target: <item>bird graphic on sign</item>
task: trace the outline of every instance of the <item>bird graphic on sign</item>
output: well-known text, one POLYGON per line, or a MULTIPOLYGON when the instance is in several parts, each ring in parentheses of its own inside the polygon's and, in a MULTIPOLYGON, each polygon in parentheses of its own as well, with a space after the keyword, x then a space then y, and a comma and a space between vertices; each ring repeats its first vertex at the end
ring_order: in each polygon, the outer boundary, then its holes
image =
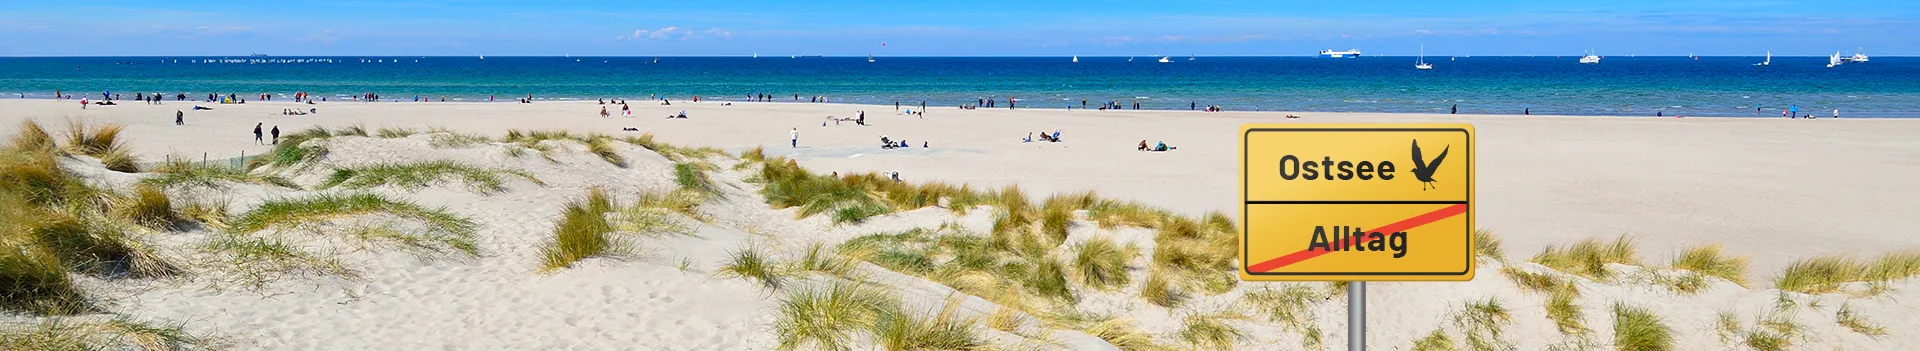
POLYGON ((1436 181, 1433 176, 1437 169, 1442 164, 1451 145, 1443 147, 1443 151, 1429 162, 1424 159, 1417 140, 1414 140, 1412 147, 1412 157, 1416 167, 1412 171, 1417 179, 1423 183, 1423 191, 1428 189, 1428 185, 1437 190, 1437 185, 1433 185, 1436 181))

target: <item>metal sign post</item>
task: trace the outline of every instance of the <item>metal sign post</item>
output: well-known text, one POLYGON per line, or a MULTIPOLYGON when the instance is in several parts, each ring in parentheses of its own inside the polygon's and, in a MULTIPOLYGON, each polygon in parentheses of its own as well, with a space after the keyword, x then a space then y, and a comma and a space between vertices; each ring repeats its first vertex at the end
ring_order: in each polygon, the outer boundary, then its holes
POLYGON ((1348 351, 1365 351, 1365 286, 1366 282, 1362 281, 1348 282, 1347 290, 1348 298, 1348 351))

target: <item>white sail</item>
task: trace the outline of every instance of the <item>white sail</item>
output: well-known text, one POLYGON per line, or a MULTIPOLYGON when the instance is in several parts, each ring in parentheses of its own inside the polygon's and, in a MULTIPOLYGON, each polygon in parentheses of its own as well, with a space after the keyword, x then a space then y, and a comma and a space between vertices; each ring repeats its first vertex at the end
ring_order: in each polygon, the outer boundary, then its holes
POLYGON ((1072 57, 1071 62, 1076 63, 1080 62, 1079 61, 1077 57, 1077 55, 1076 55, 1072 57))
POLYGON ((1428 70, 1432 69, 1432 65, 1424 62, 1424 45, 1422 44, 1420 48, 1420 52, 1416 62, 1415 68, 1419 70, 1428 70))

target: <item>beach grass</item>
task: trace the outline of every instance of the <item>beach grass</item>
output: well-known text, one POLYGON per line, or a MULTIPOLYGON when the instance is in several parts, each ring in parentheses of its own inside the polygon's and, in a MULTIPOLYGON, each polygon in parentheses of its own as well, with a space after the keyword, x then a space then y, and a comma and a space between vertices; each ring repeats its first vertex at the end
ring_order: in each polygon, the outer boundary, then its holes
POLYGON ((1127 284, 1132 280, 1126 263, 1139 254, 1138 250, 1130 246, 1124 246, 1106 237, 1095 237, 1080 243, 1076 248, 1073 260, 1074 270, 1083 285, 1097 289, 1108 290, 1127 284))
POLYGON ((516 177, 538 185, 546 185, 527 171, 490 168, 447 160, 436 160, 407 163, 378 163, 355 167, 336 167, 328 178, 315 188, 320 189, 340 188, 359 190, 388 186, 411 190, 415 190, 439 184, 449 178, 463 182, 475 193, 490 194, 507 191, 505 176, 516 177))
POLYGON ((182 322, 160 323, 141 321, 124 316, 114 316, 109 318, 50 318, 35 322, 22 322, 0 325, 0 349, 9 350, 88 351, 96 350, 188 350, 216 348, 213 338, 186 333, 182 322))
POLYGON ((57 144, 51 133, 37 122, 31 119, 22 119, 18 131, 9 142, 9 147, 14 150, 26 152, 47 152, 56 148, 57 144))
POLYGON ((380 138, 405 138, 418 133, 416 130, 408 128, 388 128, 384 127, 378 129, 375 135, 380 138))
POLYGON ((1674 258, 1670 266, 1674 269, 1688 270, 1700 275, 1718 277, 1745 286, 1746 282, 1747 261, 1746 257, 1729 256, 1724 253, 1720 245, 1708 245, 1688 248, 1678 256, 1674 258))
POLYGON ((1441 329, 1437 328, 1420 339, 1416 339, 1411 347, 1412 351, 1458 351, 1459 349, 1448 335, 1441 329))
POLYGON ((123 218, 136 225, 149 228, 162 229, 170 228, 179 220, 179 216, 175 213, 173 202, 169 196, 159 188, 147 186, 136 186, 131 196, 115 208, 117 217, 123 218))
POLYGON ((1891 282, 1920 275, 1920 251, 1890 252, 1872 260, 1860 260, 1844 256, 1830 255, 1818 256, 1793 262, 1773 280, 1775 289, 1811 294, 1822 294, 1846 291, 1849 283, 1866 283, 1867 289, 1855 292, 1864 295, 1875 295, 1889 290, 1891 282))
POLYGON ((1171 309, 1181 307, 1188 298, 1187 294, 1172 282, 1171 274, 1158 270, 1150 272, 1140 291, 1140 296, 1149 303, 1171 309))
POLYGON ((704 221, 709 217, 698 210, 698 206, 706 201, 707 195, 685 191, 679 191, 663 192, 651 191, 641 193, 632 208, 636 210, 643 209, 655 209, 678 213, 693 219, 704 221))
POLYGON ((316 126, 299 132, 283 136, 281 141, 265 154, 248 159, 245 169, 251 170, 263 167, 304 167, 324 158, 330 153, 330 149, 324 145, 318 144, 308 145, 309 143, 325 140, 335 136, 324 128, 316 126))
POLYGON ((1549 295, 1545 309, 1548 319, 1552 320, 1559 331, 1564 334, 1570 335, 1585 334, 1589 329, 1583 324, 1584 314, 1583 308, 1574 302, 1578 295, 1578 290, 1569 286, 1565 288, 1553 290, 1549 295))
POLYGON ((1675 340, 1672 329, 1666 325, 1664 320, 1649 309, 1630 305, 1623 303, 1615 303, 1612 308, 1614 319, 1613 327, 1615 334, 1613 341, 1616 350, 1659 351, 1675 349, 1675 340))
POLYGON ((299 185, 286 178, 272 175, 256 175, 241 169, 220 165, 199 163, 180 157, 169 156, 166 161, 150 170, 151 175, 141 179, 142 184, 170 189, 196 187, 216 189, 225 189, 225 183, 248 183, 263 184, 295 189, 300 189, 299 185))
POLYGON ((1563 289, 1570 289, 1572 282, 1546 273, 1532 273, 1514 266, 1505 266, 1499 272, 1524 290, 1540 293, 1549 293, 1563 289))
POLYGON ((985 339, 973 328, 977 323, 976 319, 958 317, 956 312, 960 306, 959 299, 949 299, 938 312, 928 316, 917 315, 900 304, 890 304, 892 308, 883 309, 877 315, 870 331, 879 347, 889 351, 941 350, 974 350, 986 346, 985 339))
POLYGON ((625 254, 630 250, 628 243, 612 235, 615 226, 607 219, 607 214, 615 210, 616 206, 612 197, 601 188, 590 188, 583 198, 570 201, 566 204, 560 218, 556 221, 552 230, 552 237, 542 249, 542 271, 552 271, 571 267, 576 262, 591 257, 625 254))
POLYGON ((229 268, 225 273, 238 277, 240 285, 254 289, 262 289, 277 276, 336 276, 351 279, 357 278, 359 273, 349 268, 345 263, 330 255, 306 251, 279 239, 228 234, 220 234, 202 245, 202 250, 219 255, 229 268))
POLYGON ((1466 302, 1460 311, 1453 315, 1453 323, 1465 336, 1466 349, 1478 351, 1483 350, 1500 350, 1509 349, 1511 345, 1503 336, 1507 325, 1512 324, 1512 316, 1502 301, 1495 297, 1489 297, 1484 300, 1475 300, 1466 302))
POLYGON ((836 282, 824 287, 796 290, 789 293, 777 303, 778 309, 772 328, 781 350, 815 349, 824 350, 847 350, 852 348, 854 341, 852 333, 873 327, 884 311, 895 310, 898 303, 894 297, 879 289, 850 282, 836 282))
POLYGON ((614 146, 611 142, 612 138, 602 135, 595 134, 584 140, 589 152, 594 154, 603 160, 617 167, 625 168, 628 164, 626 159, 614 146))
POLYGON ((679 162, 675 164, 675 176, 676 182, 681 190, 689 191, 700 194, 717 195, 719 190, 706 172, 701 169, 697 164, 689 162, 679 162))
POLYGON ((1315 301, 1323 300, 1327 297, 1317 289, 1301 284, 1287 284, 1279 289, 1267 287, 1249 291, 1242 297, 1243 304, 1248 305, 1272 322, 1280 323, 1284 327, 1295 330, 1302 330, 1311 323, 1312 317, 1309 307, 1315 301))
POLYGON ((369 193, 321 194, 302 197, 271 199, 236 217, 232 221, 228 231, 239 234, 250 233, 265 230, 281 230, 332 219, 377 213, 417 221, 430 230, 461 236, 471 236, 477 229, 479 225, 467 218, 451 213, 442 208, 428 208, 412 202, 369 193))
POLYGON ((851 275, 855 267, 854 262, 843 256, 835 250, 830 250, 822 243, 816 243, 810 246, 802 258, 792 264, 792 270, 796 272, 815 272, 835 276, 846 277, 851 275))
POLYGON ((1132 319, 1108 317, 1090 324, 1079 330, 1106 341, 1118 349, 1126 351, 1155 351, 1168 349, 1156 343, 1151 335, 1139 329, 1136 323, 1132 319))
POLYGON ((1232 349, 1237 342, 1248 339, 1248 335, 1225 322, 1232 320, 1244 319, 1244 316, 1230 312, 1220 311, 1216 312, 1190 314, 1182 318, 1182 327, 1174 333, 1176 337, 1195 349, 1208 350, 1223 350, 1232 349))
POLYGON ((369 135, 365 127, 359 124, 348 125, 348 126, 336 129, 332 131, 333 136, 349 136, 368 137, 369 135))
POLYGON ((417 233, 395 229, 391 226, 375 225, 357 225, 347 229, 348 236, 359 240, 402 251, 407 252, 423 260, 435 260, 460 254, 466 257, 479 257, 482 253, 477 243, 470 237, 434 232, 417 233))
POLYGON ((1139 203, 1134 202, 1102 199, 1088 209, 1088 218, 1092 221, 1096 222, 1099 227, 1105 229, 1113 229, 1121 227, 1133 227, 1150 228, 1155 227, 1166 214, 1160 211, 1139 203))
POLYGON ((1867 320, 1849 303, 1843 303, 1841 307, 1836 310, 1835 319, 1838 324, 1860 334, 1875 337, 1879 337, 1887 335, 1887 330, 1883 327, 1877 324, 1867 320))
POLYGON ((1611 241, 1605 241, 1595 238, 1588 238, 1566 247, 1550 247, 1541 253, 1534 256, 1530 261, 1561 271, 1601 281, 1609 280, 1613 273, 1604 266, 1609 263, 1629 265, 1640 265, 1632 238, 1622 235, 1611 241))
MULTIPOLYGON (((119 134, 124 130, 124 126, 117 124, 90 126, 82 119, 69 119, 68 123, 66 152, 94 157, 110 170, 129 173, 139 172, 138 161, 125 141, 119 138, 119 134)), ((30 146, 38 142, 39 136, 30 134, 34 131, 26 131, 14 144, 30 146)), ((44 129, 38 131, 44 134, 44 129)))
POLYGON ((729 251, 727 259, 721 263, 715 274, 719 276, 739 278, 751 281, 768 290, 778 290, 787 284, 787 277, 783 275, 782 268, 769 254, 754 246, 750 246, 737 250, 729 251))
POLYGON ((1491 258, 1497 261, 1505 262, 1505 255, 1502 245, 1501 239, 1490 230, 1483 228, 1478 228, 1472 232, 1472 239, 1474 243, 1474 253, 1476 257, 1483 258, 1491 258))
POLYGON ((1795 342, 1804 336, 1806 326, 1799 323, 1795 320, 1795 315, 1789 311, 1774 311, 1757 317, 1756 324, 1750 329, 1746 330, 1742 338, 1742 344, 1754 350, 1769 351, 1783 351, 1793 349, 1795 342))
POLYGON ((194 221, 214 229, 226 229, 231 215, 229 209, 229 201, 223 200, 210 200, 202 198, 187 198, 179 205, 177 213, 182 219, 194 221))

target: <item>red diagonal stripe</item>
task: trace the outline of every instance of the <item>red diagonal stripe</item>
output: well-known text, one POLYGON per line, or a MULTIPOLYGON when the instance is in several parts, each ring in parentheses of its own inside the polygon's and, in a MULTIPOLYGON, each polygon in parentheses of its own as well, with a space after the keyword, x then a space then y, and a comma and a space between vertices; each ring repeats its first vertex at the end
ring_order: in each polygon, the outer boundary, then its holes
MULTIPOLYGON (((1390 233, 1404 231, 1454 216, 1465 213, 1467 209, 1467 204, 1456 204, 1434 211, 1397 222, 1365 232, 1369 233, 1374 232, 1390 233)), ((1334 251, 1313 251, 1304 250, 1248 266, 1249 272, 1268 272, 1275 269, 1317 257, 1334 251)), ((1353 244, 1358 244, 1359 240, 1355 240, 1353 244)))

